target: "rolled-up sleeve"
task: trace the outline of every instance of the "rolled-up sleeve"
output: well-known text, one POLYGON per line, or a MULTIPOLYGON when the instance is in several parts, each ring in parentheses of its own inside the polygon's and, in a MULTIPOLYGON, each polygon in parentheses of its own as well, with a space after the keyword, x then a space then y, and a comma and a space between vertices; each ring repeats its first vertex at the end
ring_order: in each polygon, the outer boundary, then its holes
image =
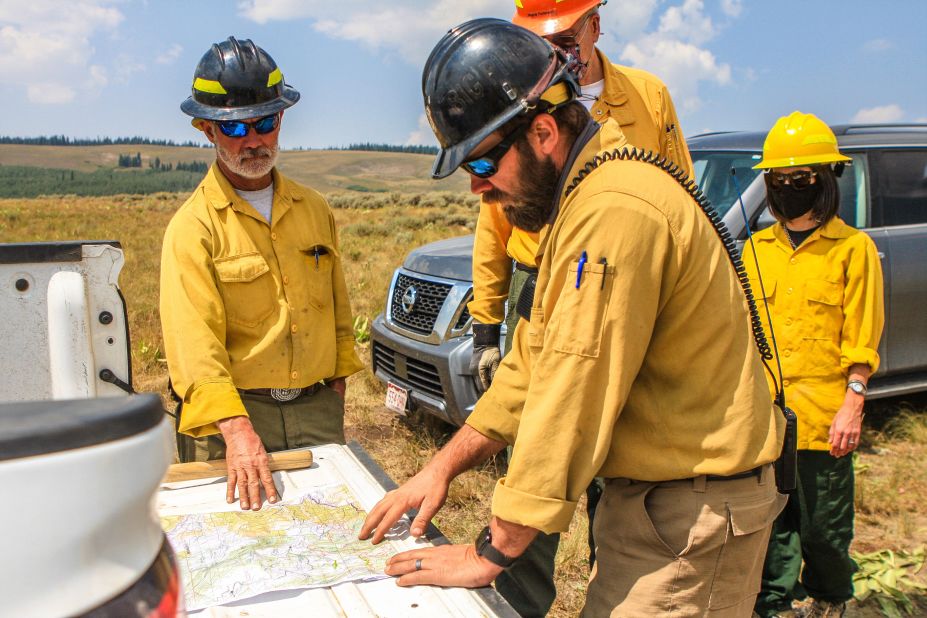
POLYGON ((471 426, 490 437, 511 435, 515 422, 516 438, 507 476, 498 482, 493 496, 492 513, 504 520, 535 528, 547 533, 566 531, 580 496, 602 466, 611 445, 615 424, 645 356, 659 308, 662 285, 666 285, 673 249, 672 233, 663 215, 634 196, 604 193, 585 200, 581 209, 566 213, 550 266, 550 279, 541 302, 543 316, 534 307, 531 324, 521 323, 517 332, 516 353, 502 363, 485 402, 477 406, 471 426), (585 250, 589 259, 577 286, 577 260, 585 250))
POLYGON ((874 374, 878 370, 880 360, 878 350, 884 324, 884 311, 883 280, 881 264, 875 244, 866 234, 859 233, 860 241, 850 254, 846 275, 846 284, 843 307, 844 321, 841 333, 841 367, 845 371, 854 364, 868 364, 874 374))
POLYGON ((211 264, 210 236, 201 222, 189 214, 181 213, 173 219, 166 231, 162 251, 160 282, 160 312, 166 355, 173 388, 185 404, 178 430, 195 438, 217 433, 216 420, 247 414, 232 379, 229 358, 225 345, 226 333, 225 310, 211 264))

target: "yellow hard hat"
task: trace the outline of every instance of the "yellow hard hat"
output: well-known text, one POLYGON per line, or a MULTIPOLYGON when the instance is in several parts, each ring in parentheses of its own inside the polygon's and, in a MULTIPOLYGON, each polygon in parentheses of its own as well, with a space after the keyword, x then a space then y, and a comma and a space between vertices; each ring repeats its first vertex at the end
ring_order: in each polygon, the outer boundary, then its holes
POLYGON ((762 160, 752 169, 764 169, 813 165, 851 161, 850 157, 842 155, 839 151, 836 138, 829 126, 814 115, 795 111, 788 116, 779 118, 765 139, 762 160))

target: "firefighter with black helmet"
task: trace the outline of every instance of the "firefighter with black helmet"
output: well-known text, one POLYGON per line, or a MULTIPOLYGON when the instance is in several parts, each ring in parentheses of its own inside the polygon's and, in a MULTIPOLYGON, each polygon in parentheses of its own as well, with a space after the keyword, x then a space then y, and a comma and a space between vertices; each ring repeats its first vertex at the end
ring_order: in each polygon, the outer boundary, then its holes
POLYGON ((241 509, 260 509, 262 489, 271 503, 278 497, 268 465, 266 452, 324 443, 343 443, 345 378, 363 368, 355 352, 351 313, 332 213, 322 195, 285 177, 275 168, 283 111, 299 101, 299 93, 287 84, 272 56, 249 40, 230 37, 208 49, 195 70, 191 95, 180 107, 216 148, 216 160, 198 187, 172 218, 166 231, 162 250, 160 313, 172 390, 180 402, 177 411, 178 450, 181 461, 226 458, 229 467, 227 498, 232 503, 237 489, 241 509))
MULTIPOLYGON (((601 33, 600 8, 606 0, 516 0, 512 22, 544 37, 573 57, 576 62, 574 69, 580 89, 578 98, 598 123, 611 119, 618 123, 631 145, 660 153, 691 176, 692 163, 669 90, 657 76, 639 69, 613 64, 596 45, 601 33)), ((473 318, 474 347, 470 365, 471 371, 483 390, 490 384, 504 352, 508 351, 519 318, 516 305, 526 286, 529 294, 537 268, 538 234, 512 225, 496 204, 483 199, 474 236, 473 261, 473 298, 467 307, 473 318), (500 350, 501 324, 505 321, 508 336, 500 350)), ((547 613, 556 595, 553 573, 559 535, 539 535, 519 564, 505 572, 496 582, 496 588, 522 616, 541 616, 547 613)), ((596 480, 588 487, 586 504, 589 517, 590 568, 595 558, 592 522, 601 491, 601 481, 596 480)))
POLYGON ((625 146, 616 122, 595 123, 580 102, 564 55, 536 35, 502 20, 480 19, 450 30, 426 63, 423 85, 426 111, 441 147, 433 173, 442 178, 461 166, 470 176, 472 191, 495 200, 513 225, 540 232, 536 291, 514 334, 513 347, 462 429, 418 474, 371 509, 359 536, 379 542, 405 511, 419 509, 410 529, 418 537, 445 500, 451 479, 511 443, 513 453, 506 476, 498 481, 492 500, 492 519, 473 544, 416 549, 391 557, 385 571, 402 585, 485 586, 513 564, 537 534, 566 531, 581 495, 595 475, 605 477, 605 490, 596 518, 596 562, 588 588, 584 615, 748 616, 754 604, 770 525, 782 506, 771 471, 782 446, 784 420, 770 399, 738 275, 728 257, 721 233, 693 197, 694 187, 677 167, 625 146))

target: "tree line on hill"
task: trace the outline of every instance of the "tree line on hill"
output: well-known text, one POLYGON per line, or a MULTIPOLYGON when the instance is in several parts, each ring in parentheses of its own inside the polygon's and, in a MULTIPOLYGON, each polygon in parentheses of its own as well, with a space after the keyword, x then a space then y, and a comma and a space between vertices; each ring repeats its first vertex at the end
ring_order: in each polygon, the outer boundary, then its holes
MULTIPOLYGON (((200 173, 205 173, 209 168, 210 164, 204 161, 180 162, 173 164, 169 162, 162 162, 160 157, 156 157, 149 161, 149 169, 158 172, 169 172, 173 170, 200 173)), ((142 161, 141 152, 134 155, 128 154, 122 154, 118 155, 117 166, 120 168, 142 168, 142 161)))
POLYGON ((437 146, 415 145, 400 145, 381 143, 366 143, 355 143, 342 147, 330 147, 326 150, 351 151, 366 151, 389 152, 436 155, 438 151, 437 146))
POLYGON ((130 173, 122 172, 115 168, 100 168, 92 172, 85 172, 74 170, 0 165, 0 198, 30 198, 46 195, 100 196, 122 194, 148 194, 160 192, 188 192, 197 186, 203 177, 202 172, 185 170, 158 170, 151 168, 130 173))
POLYGON ((211 148, 212 144, 204 144, 192 141, 176 142, 172 140, 154 139, 139 136, 110 138, 111 137, 85 138, 73 138, 62 135, 53 135, 49 136, 28 137, 0 136, 0 144, 32 145, 69 146, 147 145, 177 147, 211 148))

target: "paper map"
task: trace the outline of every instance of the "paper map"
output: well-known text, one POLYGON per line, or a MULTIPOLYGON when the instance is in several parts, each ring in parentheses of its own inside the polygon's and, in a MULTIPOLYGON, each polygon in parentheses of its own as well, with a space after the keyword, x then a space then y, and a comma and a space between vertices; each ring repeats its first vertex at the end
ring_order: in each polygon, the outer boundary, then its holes
POLYGON ((187 609, 191 611, 210 606, 222 604, 274 590, 330 586, 342 582, 382 578, 386 559, 397 551, 387 541, 377 546, 356 539, 365 515, 347 485, 335 484, 313 488, 278 505, 266 505, 259 511, 228 511, 184 514, 162 517, 162 525, 176 554, 180 567, 187 609))

